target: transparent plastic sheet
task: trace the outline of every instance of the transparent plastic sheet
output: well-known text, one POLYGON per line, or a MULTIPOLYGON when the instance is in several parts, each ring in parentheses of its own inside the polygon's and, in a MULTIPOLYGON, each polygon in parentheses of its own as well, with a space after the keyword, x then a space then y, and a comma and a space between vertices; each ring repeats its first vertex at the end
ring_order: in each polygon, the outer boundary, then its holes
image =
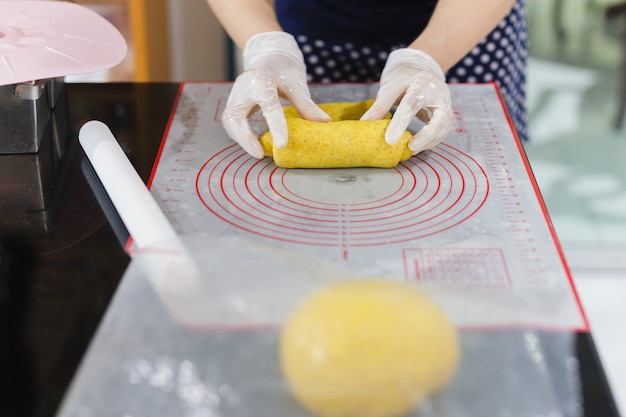
MULTIPOLYGON (((357 278, 371 278, 338 264, 310 255, 255 243, 241 238, 196 235, 184 237, 184 241, 200 273, 196 280, 179 274, 184 269, 178 254, 158 249, 136 252, 64 403, 59 415, 63 417, 121 416, 130 417, 167 416, 212 417, 311 416, 290 394, 280 369, 278 350, 281 326, 294 308, 308 295, 337 281, 357 278)), ((532 326, 469 326, 457 320, 462 352, 460 366, 452 383, 422 403, 410 416, 504 416, 508 417, 577 416, 582 414, 578 362, 574 352, 574 333, 563 330, 542 330, 532 326)), ((461 288, 449 286, 422 287, 452 318, 479 306, 495 315, 507 310, 508 317, 523 316, 530 306, 547 320, 558 307, 560 288, 515 292, 461 288)))

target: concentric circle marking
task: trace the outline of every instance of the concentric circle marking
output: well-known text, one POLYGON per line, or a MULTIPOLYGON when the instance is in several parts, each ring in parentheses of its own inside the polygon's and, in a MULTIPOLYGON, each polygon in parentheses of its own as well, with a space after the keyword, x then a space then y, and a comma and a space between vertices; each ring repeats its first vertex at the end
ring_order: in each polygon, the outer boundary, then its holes
POLYGON ((441 144, 433 150, 422 153, 400 164, 393 169, 305 170, 277 168, 270 159, 256 160, 248 155, 236 145, 229 146, 212 157, 200 169, 196 179, 196 191, 201 201, 213 214, 234 227, 261 236, 286 242, 329 247, 356 247, 386 245, 419 239, 448 230, 469 218, 481 208, 489 193, 489 184, 485 171, 472 157, 449 145, 441 144))

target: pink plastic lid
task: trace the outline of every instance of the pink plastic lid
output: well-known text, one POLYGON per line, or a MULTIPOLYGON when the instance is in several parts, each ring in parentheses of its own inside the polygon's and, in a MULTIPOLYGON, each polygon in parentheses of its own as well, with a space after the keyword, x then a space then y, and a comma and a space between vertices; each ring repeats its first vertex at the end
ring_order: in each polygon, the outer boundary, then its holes
POLYGON ((18 1, 0 0, 0 85, 5 85, 50 78, 95 72, 113 67, 123 60, 127 51, 127 45, 122 35, 109 21, 86 7, 63 1, 18 1))

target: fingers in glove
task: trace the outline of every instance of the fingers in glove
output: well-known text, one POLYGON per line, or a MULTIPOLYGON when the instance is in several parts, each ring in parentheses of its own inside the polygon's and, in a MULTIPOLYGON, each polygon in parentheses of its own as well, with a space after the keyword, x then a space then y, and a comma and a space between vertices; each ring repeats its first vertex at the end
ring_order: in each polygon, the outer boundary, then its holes
POLYGON ((274 145, 278 148, 283 148, 287 145, 288 139, 288 134, 287 125, 279 95, 279 83, 276 79, 272 71, 264 67, 253 71, 248 72, 253 79, 250 85, 252 91, 257 91, 254 95, 254 100, 261 110, 264 118, 272 135, 274 145))
POLYGON ((264 158, 264 150, 258 140, 258 136, 251 129, 248 118, 253 109, 258 106, 261 110, 275 141, 284 147, 287 142, 287 126, 278 94, 276 83, 268 71, 261 69, 243 73, 236 79, 226 104, 222 117, 223 126, 229 136, 243 147, 246 152, 259 159, 264 158))
POLYGON ((397 143, 412 121, 417 113, 421 110, 424 105, 425 100, 424 93, 419 93, 409 90, 400 102, 385 133, 385 139, 388 144, 393 145, 397 143))
POLYGON ((328 122, 332 120, 330 116, 326 113, 312 100, 305 75, 293 70, 279 73, 278 82, 279 86, 281 92, 288 101, 290 101, 304 119, 312 121, 323 122, 328 122))
POLYGON ((239 144, 244 150, 252 156, 258 159, 261 159, 265 156, 263 148, 259 141, 257 135, 252 131, 247 117, 250 111, 240 107, 241 108, 232 108, 228 110, 225 110, 222 116, 222 124, 229 137, 239 144))
POLYGON ((449 135, 453 128, 453 115, 451 109, 443 108, 434 108, 429 123, 424 126, 413 136, 408 145, 409 148, 414 155, 425 150, 429 150, 441 142, 449 135))
POLYGON ((406 84, 402 83, 390 83, 388 84, 382 84, 378 92, 374 103, 363 115, 359 120, 378 120, 383 119, 398 100, 405 92, 406 88, 406 84))
POLYGON ((423 117, 428 116, 427 125, 421 129, 428 127, 425 132, 432 132, 429 137, 447 136, 453 117, 449 95, 449 87, 445 83, 429 73, 423 72, 412 77, 406 92, 399 105, 386 132, 385 138, 387 142, 392 145, 396 143, 412 121, 416 115, 423 117))
POLYGON ((258 140, 257 136, 252 130, 248 120, 248 116, 256 106, 256 102, 250 97, 247 86, 252 80, 249 74, 241 75, 235 82, 227 100, 225 108, 222 114, 221 119, 224 128, 229 137, 239 144, 244 150, 254 157, 260 159, 264 157, 264 152, 258 140))
POLYGON ((281 102, 277 94, 272 97, 269 97, 261 103, 259 103, 264 117, 267 123, 269 130, 272 135, 273 143, 276 148, 284 148, 288 142, 288 131, 287 124, 281 102))
POLYGON ((321 122, 329 122, 333 119, 317 105, 311 98, 299 96, 300 97, 294 97, 290 99, 291 102, 301 115, 303 119, 312 121, 321 122))

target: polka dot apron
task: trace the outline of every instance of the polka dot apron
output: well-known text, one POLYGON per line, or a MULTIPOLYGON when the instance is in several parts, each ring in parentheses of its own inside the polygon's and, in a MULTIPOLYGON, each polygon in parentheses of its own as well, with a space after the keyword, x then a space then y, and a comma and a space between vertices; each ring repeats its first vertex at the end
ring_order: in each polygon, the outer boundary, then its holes
MULTIPOLYGON (((447 72, 447 82, 455 83, 497 82, 511 118, 521 141, 526 141, 528 136, 527 125, 526 90, 526 67, 528 52, 524 0, 518 0, 509 15, 482 41, 463 59, 447 72)), ((303 35, 296 35, 296 39, 304 55, 307 68, 309 82, 329 83, 338 82, 378 82, 389 52, 405 46, 399 44, 391 47, 359 46, 349 43, 329 43, 319 39, 310 39, 303 35)))

